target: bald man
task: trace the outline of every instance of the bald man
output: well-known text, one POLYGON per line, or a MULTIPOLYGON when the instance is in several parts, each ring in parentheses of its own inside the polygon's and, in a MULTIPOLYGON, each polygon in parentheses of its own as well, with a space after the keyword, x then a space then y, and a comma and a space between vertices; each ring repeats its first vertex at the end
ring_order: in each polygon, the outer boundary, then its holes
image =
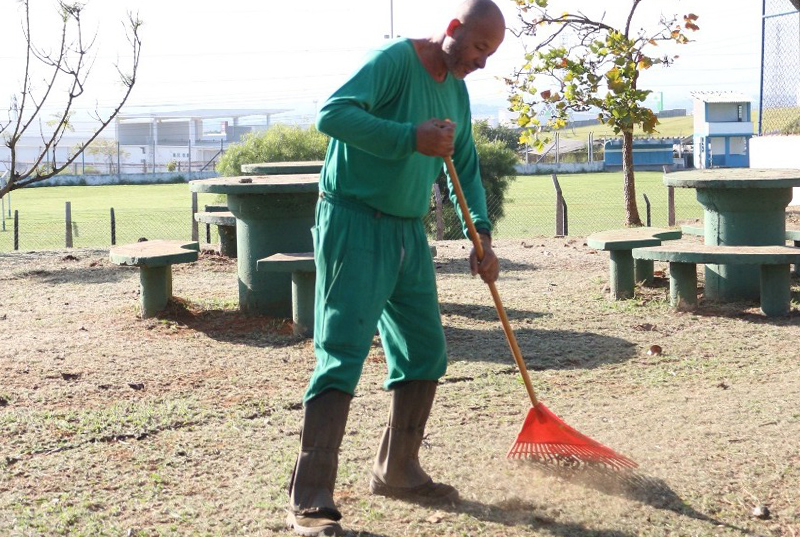
POLYGON ((505 24, 501 11, 491 0, 466 0, 442 33, 427 39, 395 39, 372 53, 361 68, 324 103, 317 118, 317 128, 332 137, 320 179, 320 195, 313 232, 316 268, 314 345, 317 363, 304 398, 304 418, 300 450, 290 483, 288 523, 300 536, 339 535, 341 515, 332 499, 340 449, 352 397, 377 328, 385 352, 387 372, 384 387, 392 392, 389 419, 371 472, 370 491, 375 494, 429 504, 458 501, 458 492, 450 485, 435 482, 420 466, 418 455, 439 379, 445 374, 447 359, 432 260, 422 218, 427 214, 433 183, 443 167, 443 157, 452 156, 483 246, 484 258, 478 261, 474 248, 470 255, 470 269, 488 283, 497 280, 500 266, 492 249, 491 230, 471 127, 469 96, 463 78, 483 66, 504 40, 505 24))

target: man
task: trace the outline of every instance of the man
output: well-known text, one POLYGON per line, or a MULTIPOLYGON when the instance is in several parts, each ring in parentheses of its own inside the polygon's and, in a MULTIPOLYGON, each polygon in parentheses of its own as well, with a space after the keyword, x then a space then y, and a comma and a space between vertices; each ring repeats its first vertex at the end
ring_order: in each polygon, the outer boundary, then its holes
POLYGON ((290 503, 287 522, 300 536, 337 535, 342 531, 333 498, 339 451, 352 398, 377 327, 381 336, 388 371, 385 387, 393 392, 389 420, 372 469, 371 493, 423 503, 454 502, 459 495, 452 486, 434 482, 420 467, 418 454, 438 381, 446 370, 446 352, 435 281, 435 273, 422 219, 428 210, 432 184, 443 166, 443 157, 452 156, 485 252, 479 263, 473 248, 470 258, 471 271, 487 282, 496 281, 500 269, 492 247, 485 200, 471 128, 469 100, 463 77, 483 66, 503 41, 505 25, 501 10, 490 0, 465 0, 443 33, 427 39, 396 39, 371 54, 363 66, 325 102, 317 118, 317 128, 332 137, 320 179, 320 195, 313 232, 316 268, 315 349, 317 364, 304 399, 305 408, 300 451, 289 486, 290 503))

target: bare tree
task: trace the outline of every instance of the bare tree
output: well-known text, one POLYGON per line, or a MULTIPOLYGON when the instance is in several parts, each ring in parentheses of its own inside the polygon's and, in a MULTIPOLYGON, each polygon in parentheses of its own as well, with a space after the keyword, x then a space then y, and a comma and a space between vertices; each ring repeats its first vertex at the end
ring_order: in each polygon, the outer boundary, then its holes
POLYGON ((91 115, 98 123, 86 140, 70 149, 66 160, 57 163, 56 150, 65 132, 71 130, 70 121, 78 100, 83 94, 93 65, 90 53, 95 39, 85 41, 81 19, 85 3, 59 0, 58 7, 61 20, 60 44, 51 52, 37 47, 32 41, 29 0, 21 0, 23 11, 22 31, 26 42, 25 69, 21 91, 12 97, 8 120, 0 123, 0 131, 4 143, 10 150, 10 164, 6 182, 0 185, 0 199, 8 192, 49 178, 63 171, 84 151, 115 118, 129 97, 135 83, 140 58, 141 42, 139 32, 142 22, 138 17, 128 12, 128 20, 123 24, 128 42, 132 50, 130 70, 126 73, 115 63, 124 91, 113 111, 102 114, 97 106, 91 115), (33 163, 18 171, 18 144, 25 133, 37 127, 43 144, 33 163), (56 115, 45 121, 41 117, 47 103, 60 98, 63 103, 56 115), (41 87, 34 87, 34 62, 39 63, 47 74, 41 87), (64 95, 59 98, 59 87, 63 87, 64 95))

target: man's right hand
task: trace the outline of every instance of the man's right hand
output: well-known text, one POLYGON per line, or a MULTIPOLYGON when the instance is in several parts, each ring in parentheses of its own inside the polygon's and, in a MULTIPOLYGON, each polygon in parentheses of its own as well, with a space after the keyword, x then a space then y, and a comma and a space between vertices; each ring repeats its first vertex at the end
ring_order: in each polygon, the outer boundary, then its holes
POLYGON ((450 121, 438 119, 430 119, 416 127, 416 150, 425 155, 442 157, 451 156, 454 151, 454 139, 456 124, 450 121))

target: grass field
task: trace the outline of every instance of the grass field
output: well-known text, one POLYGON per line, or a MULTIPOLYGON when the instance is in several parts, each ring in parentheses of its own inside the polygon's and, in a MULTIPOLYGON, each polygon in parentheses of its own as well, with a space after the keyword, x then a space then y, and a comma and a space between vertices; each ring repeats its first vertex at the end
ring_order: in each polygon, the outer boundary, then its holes
MULTIPOLYGON (((105 247, 111 244, 110 209, 114 209, 116 224, 116 244, 134 242, 139 238, 189 239, 191 235, 191 195, 186 184, 136 185, 49 187, 22 189, 11 194, 11 213, 19 211, 19 249, 24 250, 45 250, 65 247, 65 203, 71 202, 74 247, 105 247)), ((559 179, 568 207, 569 234, 584 235, 598 230, 621 226, 624 221, 622 173, 562 175, 559 179)), ((518 238, 553 235, 555 231, 555 190, 550 176, 519 176, 512 184, 507 195, 504 218, 496 225, 496 236, 504 238, 518 238)), ((637 176, 637 200, 642 220, 647 217, 643 194, 650 199, 652 226, 665 226, 667 222, 667 192, 660 172, 638 172, 637 176)), ((676 213, 679 219, 700 217, 701 210, 694 197, 694 191, 677 189, 676 194, 676 213)), ((9 201, 5 199, 5 227, 0 232, 0 252, 13 250, 13 218, 9 214, 9 201)), ((222 201, 217 195, 199 194, 198 207, 222 201)))
MULTIPOLYGON (((22 189, 11 193, 11 211, 9 215, 9 200, 5 199, 4 227, 0 231, 0 251, 13 250, 13 211, 19 211, 19 245, 21 250, 51 249, 65 247, 65 204, 70 201, 73 225, 73 243, 75 247, 109 246, 111 242, 111 228, 110 209, 114 209, 116 224, 116 243, 135 242, 139 237, 173 239, 188 239, 191 235, 191 194, 186 184, 159 184, 155 185, 116 185, 94 186, 44 187, 22 189)), ((203 205, 218 202, 216 195, 200 194, 198 198, 198 206, 202 211, 203 205)))

